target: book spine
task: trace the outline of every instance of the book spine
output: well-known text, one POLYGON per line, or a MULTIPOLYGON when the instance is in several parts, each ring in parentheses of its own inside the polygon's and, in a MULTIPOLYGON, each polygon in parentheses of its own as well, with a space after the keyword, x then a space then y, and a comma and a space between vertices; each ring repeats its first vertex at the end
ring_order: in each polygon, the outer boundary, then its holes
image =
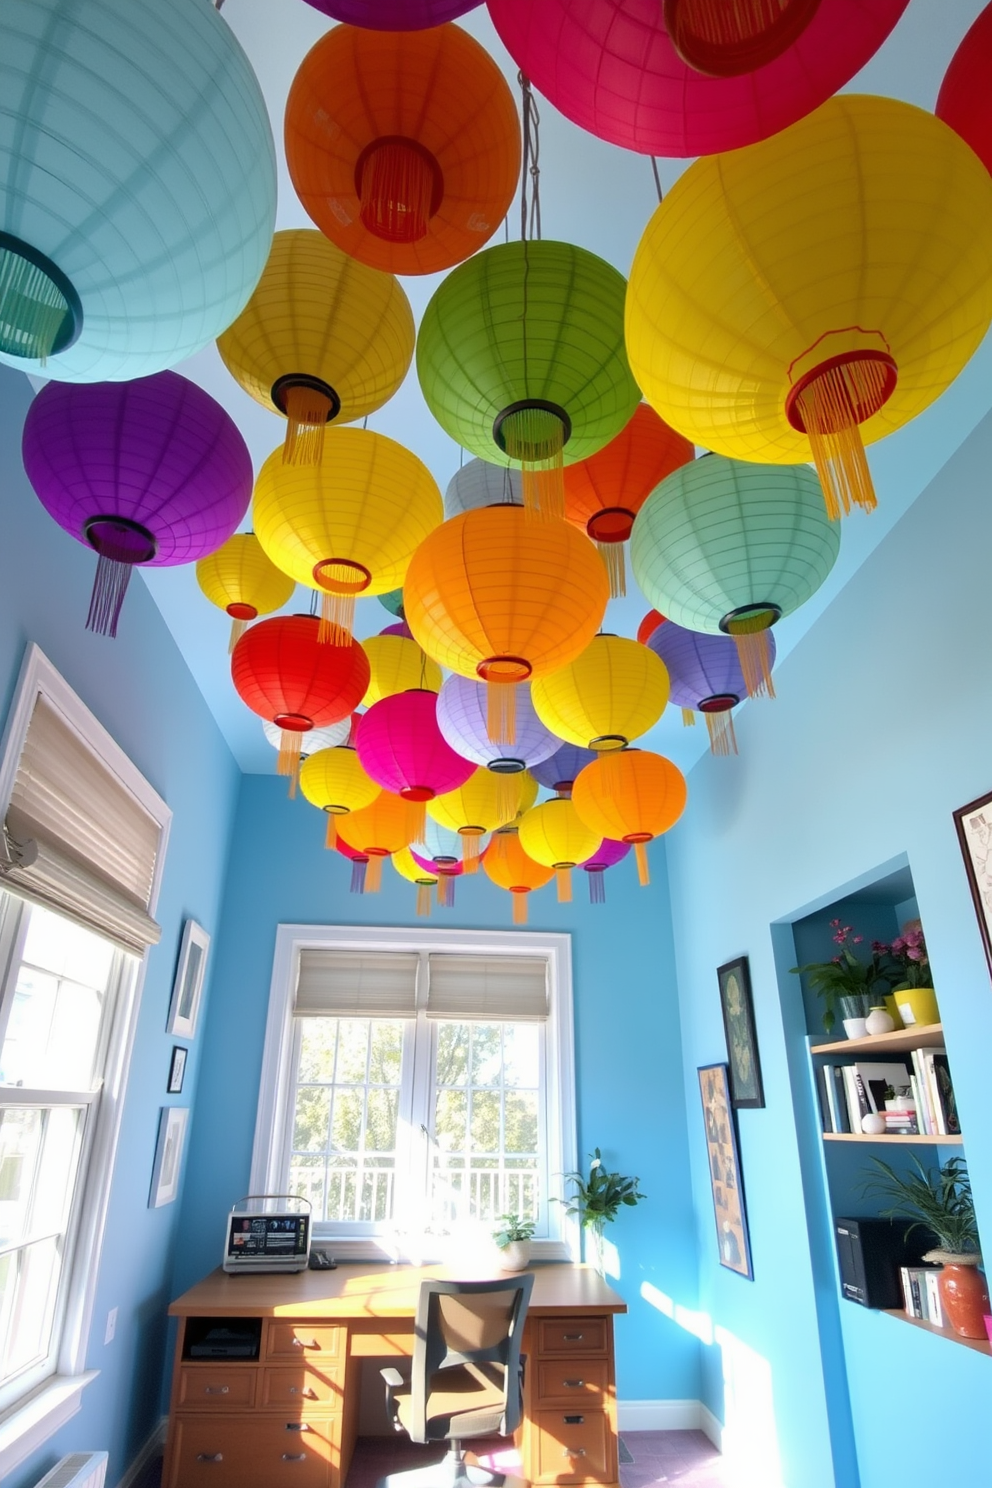
POLYGON ((944 1326, 943 1312, 940 1297, 938 1280, 939 1274, 938 1270, 931 1269, 924 1272, 927 1298, 929 1320, 935 1325, 940 1327, 944 1326))
POLYGON ((841 1067, 851 1132, 860 1132, 861 1126, 861 1113, 857 1089, 854 1079, 855 1067, 846 1065, 841 1067))
POLYGON ((947 1056, 940 1050, 934 1052, 933 1066, 937 1100, 942 1115, 945 1134, 960 1135, 960 1123, 957 1112, 956 1103, 947 1056))
POLYGON ((925 1077, 919 1050, 913 1049, 912 1054, 912 1059, 914 1074, 911 1082, 914 1090, 922 1132, 927 1135, 933 1134, 933 1128, 928 1104, 925 1077))
POLYGON ((926 1316, 923 1309, 922 1293, 920 1279, 920 1272, 918 1268, 910 1268, 910 1282, 912 1298, 912 1315, 917 1318, 922 1319, 926 1316))
POLYGON ((831 1066, 833 1080, 834 1102, 838 1131, 844 1133, 851 1131, 842 1070, 840 1066, 831 1066))
POLYGON ((835 1131, 830 1102, 830 1088, 832 1081, 829 1070, 829 1066, 823 1065, 816 1072, 816 1083, 821 1122, 821 1128, 824 1133, 829 1133, 835 1131))
POLYGON ((873 1111, 873 1107, 869 1097, 867 1087, 859 1068, 856 1064, 853 1068, 853 1083, 858 1105, 859 1115, 855 1130, 861 1130, 861 1118, 873 1111))
POLYGON ((932 1117, 934 1133, 938 1135, 947 1135, 943 1112, 939 1097, 934 1069, 934 1051, 925 1049, 922 1053, 922 1059, 927 1090, 927 1097, 932 1117))
POLYGON ((913 1303, 909 1269, 905 1266, 900 1268, 900 1276, 903 1294, 905 1312, 912 1317, 913 1313, 913 1303))

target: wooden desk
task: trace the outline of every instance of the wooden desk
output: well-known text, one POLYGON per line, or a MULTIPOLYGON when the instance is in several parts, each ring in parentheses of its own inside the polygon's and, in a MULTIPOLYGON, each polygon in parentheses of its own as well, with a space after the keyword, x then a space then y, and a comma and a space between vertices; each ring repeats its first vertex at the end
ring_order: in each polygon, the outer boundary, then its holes
MULTIPOLYGON (((414 1320, 421 1278, 454 1275, 444 1268, 344 1263, 334 1272, 307 1271, 296 1275, 229 1276, 218 1270, 178 1298, 168 1310, 180 1318, 162 1488, 343 1488, 355 1442, 362 1356, 411 1356, 414 1320), (260 1337, 257 1359, 189 1359, 187 1345, 201 1320, 257 1319, 260 1337)), ((534 1485, 618 1485, 613 1317, 627 1306, 591 1268, 556 1264, 533 1267, 535 1282, 524 1331, 525 1373, 524 1421, 515 1439, 523 1460, 522 1477, 534 1485)))

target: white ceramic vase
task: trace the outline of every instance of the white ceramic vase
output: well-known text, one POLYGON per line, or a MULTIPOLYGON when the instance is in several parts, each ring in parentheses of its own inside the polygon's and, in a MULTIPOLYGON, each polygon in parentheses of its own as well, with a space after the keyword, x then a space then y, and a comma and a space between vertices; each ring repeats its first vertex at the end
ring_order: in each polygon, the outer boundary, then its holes
POLYGON ((530 1245, 528 1241, 517 1240, 510 1243, 499 1251, 500 1261, 500 1266, 503 1271, 520 1271, 527 1268, 530 1258, 530 1245))
POLYGON ((892 1032, 895 1028, 895 1023, 890 1013, 884 1007, 873 1007, 865 1020, 867 1034, 875 1036, 892 1032))

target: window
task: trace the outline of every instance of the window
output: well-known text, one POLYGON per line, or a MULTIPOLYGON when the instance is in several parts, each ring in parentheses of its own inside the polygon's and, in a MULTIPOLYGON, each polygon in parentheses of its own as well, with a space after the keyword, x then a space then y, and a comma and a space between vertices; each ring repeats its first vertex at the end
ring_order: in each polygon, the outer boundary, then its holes
POLYGON ((569 1257, 575 1236, 561 1206, 562 1174, 575 1166, 569 943, 567 936, 283 927, 278 934, 252 1175, 252 1191, 301 1193, 313 1204, 315 1237, 334 1240, 337 1254, 357 1257, 385 1253, 425 1257, 442 1252, 445 1238, 471 1229, 490 1231, 499 1215, 514 1211, 536 1223, 536 1252, 548 1258, 569 1257))

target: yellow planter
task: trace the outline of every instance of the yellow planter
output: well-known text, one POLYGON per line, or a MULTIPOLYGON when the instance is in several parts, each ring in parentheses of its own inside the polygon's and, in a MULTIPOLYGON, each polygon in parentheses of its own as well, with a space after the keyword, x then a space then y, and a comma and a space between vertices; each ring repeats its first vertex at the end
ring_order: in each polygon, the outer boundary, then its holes
POLYGON ((940 1016, 934 990, 930 988, 912 988, 895 991, 894 996, 904 1026, 926 1025, 940 1022, 940 1016))
POLYGON ((893 1019, 896 1031, 905 1025, 903 1025, 902 1017, 894 994, 888 994, 884 996, 883 1001, 885 1008, 893 1019))

